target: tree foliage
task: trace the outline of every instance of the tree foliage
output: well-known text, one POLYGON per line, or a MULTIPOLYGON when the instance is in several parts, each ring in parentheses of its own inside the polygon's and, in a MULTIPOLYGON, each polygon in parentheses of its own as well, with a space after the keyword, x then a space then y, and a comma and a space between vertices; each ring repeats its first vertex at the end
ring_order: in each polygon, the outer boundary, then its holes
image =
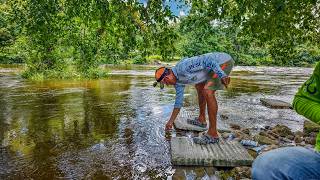
POLYGON ((125 60, 131 59, 136 63, 146 63, 148 56, 160 55, 163 60, 169 60, 175 57, 191 56, 214 51, 222 51, 230 53, 236 60, 237 64, 250 65, 285 65, 294 66, 312 63, 320 59, 319 43, 320 19, 319 14, 320 4, 319 0, 282 1, 278 0, 259 1, 251 0, 247 1, 241 0, 182 0, 190 9, 186 17, 175 17, 165 1, 159 0, 12 0, 2 0, 0 8, 0 62, 12 61, 17 62, 25 62, 28 68, 25 74, 26 77, 54 78, 98 78, 105 74, 99 70, 99 65, 103 63, 118 63, 125 60))
POLYGON ((190 0, 188 1, 192 6, 190 14, 200 15, 207 18, 212 21, 216 21, 220 23, 226 24, 230 27, 235 27, 239 29, 239 35, 242 36, 248 35, 259 42, 259 44, 267 46, 275 64, 282 65, 294 65, 294 62, 292 62, 296 55, 296 48, 301 44, 307 43, 308 44, 319 47, 320 37, 319 33, 320 27, 320 15, 319 17, 320 3, 318 0, 299 0, 295 1, 285 0, 275 0, 261 1, 251 0, 247 1, 243 0, 209 0, 205 1, 199 0, 190 0))
MULTIPOLYGON (((97 69, 102 62, 113 63, 124 59, 133 58, 129 55, 140 56, 140 62, 145 62, 145 57, 154 53, 158 53, 166 58, 172 55, 174 51, 173 42, 176 39, 174 33, 168 22, 174 18, 167 6, 164 6, 163 1, 153 0, 147 1, 146 5, 134 0, 95 0, 91 1, 83 0, 70 0, 66 1, 62 0, 15 0, 11 1, 1 2, 10 8, 6 9, 10 17, 16 20, 11 24, 18 24, 20 31, 19 37, 26 37, 27 50, 26 62, 28 66, 26 76, 41 73, 41 76, 48 77, 54 70, 57 77, 57 71, 61 73, 61 77, 66 74, 65 71, 72 70, 71 76, 86 77, 98 77, 101 75, 97 69)), ((11 37, 3 35, 2 43, 11 37)))

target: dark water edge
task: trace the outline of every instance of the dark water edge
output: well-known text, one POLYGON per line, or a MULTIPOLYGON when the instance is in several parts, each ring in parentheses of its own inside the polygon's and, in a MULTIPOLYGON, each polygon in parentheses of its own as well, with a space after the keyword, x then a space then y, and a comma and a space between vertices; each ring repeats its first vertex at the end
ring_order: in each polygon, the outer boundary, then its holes
MULTIPOLYGON (((165 137, 164 126, 170 115, 175 95, 173 87, 167 87, 163 90, 152 87, 154 66, 112 67, 112 73, 108 78, 97 80, 76 81, 68 80, 53 80, 41 82, 34 82, 23 79, 18 76, 19 67, 0 67, 0 179, 112 179, 141 179, 146 178, 157 179, 198 177, 211 178, 217 178, 215 168, 177 167, 172 167, 170 160, 170 149, 169 144, 165 137)), ((217 97, 219 105, 218 119, 225 124, 234 123, 244 127, 261 127, 267 125, 285 124, 294 131, 302 129, 303 118, 291 110, 278 110, 270 109, 261 105, 260 97, 273 98, 291 102, 294 94, 299 86, 306 80, 313 70, 308 68, 240 67, 236 67, 232 74, 232 82, 228 90, 218 92, 217 97), (228 120, 219 118, 221 115, 228 116, 228 120)), ((196 92, 193 86, 186 88, 185 99, 185 108, 197 110, 196 92)))

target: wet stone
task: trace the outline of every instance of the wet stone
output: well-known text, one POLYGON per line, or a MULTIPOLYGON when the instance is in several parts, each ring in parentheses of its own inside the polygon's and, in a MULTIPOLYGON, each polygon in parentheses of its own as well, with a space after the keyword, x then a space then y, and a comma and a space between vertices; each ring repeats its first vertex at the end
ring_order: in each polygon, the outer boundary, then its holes
POLYGON ((292 108, 291 104, 288 103, 280 100, 272 99, 261 98, 260 100, 263 105, 269 107, 269 108, 278 109, 292 109, 292 108))
POLYGON ((236 167, 232 169, 229 170, 219 171, 219 179, 224 180, 250 180, 251 178, 251 168, 249 167, 243 166, 241 167, 236 167))
POLYGON ((241 129, 242 132, 246 134, 250 134, 250 130, 247 128, 243 129, 241 129))
POLYGON ((305 147, 310 149, 314 149, 314 145, 306 144, 305 147))
POLYGON ((231 123, 230 125, 230 129, 231 128, 235 130, 240 130, 241 128, 239 125, 231 123))
POLYGON ((276 137, 280 137, 278 135, 275 137, 273 133, 271 131, 265 132, 266 131, 263 131, 259 132, 259 135, 265 136, 270 138, 270 139, 275 140, 278 138, 276 137))
POLYGON ((305 146, 307 144, 303 141, 300 143, 295 143, 299 146, 305 146))
POLYGON ((256 135, 255 138, 255 140, 259 142, 259 144, 265 144, 269 145, 274 144, 278 144, 278 142, 276 141, 271 139, 271 138, 264 136, 260 135, 256 135))
POLYGON ((271 129, 271 126, 270 126, 266 125, 268 126, 263 127, 267 130, 271 129))
POLYGON ((294 133, 296 137, 297 136, 303 137, 304 135, 304 133, 300 131, 297 131, 294 133))
POLYGON ((305 143, 308 144, 315 145, 316 143, 316 138, 314 137, 306 137, 305 139, 305 143))
POLYGON ((304 133, 307 134, 311 133, 312 132, 319 132, 320 130, 320 125, 317 124, 309 120, 305 120, 304 123, 304 133))
POLYGON ((226 115, 224 114, 222 114, 220 115, 221 119, 222 119, 226 120, 230 118, 226 115))
POLYGON ((292 134, 291 129, 286 126, 282 125, 276 125, 276 126, 272 128, 272 132, 276 134, 282 136, 280 137, 285 137, 289 135, 293 135, 293 132, 292 134))
POLYGON ((244 166, 240 167, 236 167, 235 170, 238 175, 243 178, 251 178, 251 168, 249 167, 244 166))
POLYGON ((317 137, 318 133, 319 132, 311 132, 309 135, 309 137, 317 137))
POLYGON ((301 138, 301 136, 296 135, 294 139, 294 142, 296 143, 300 143, 304 140, 301 138))
POLYGON ((290 140, 294 140, 295 136, 291 135, 288 135, 286 138, 290 140))
POLYGON ((170 142, 171 144, 171 153, 172 161, 173 165, 207 166, 228 167, 247 166, 252 164, 253 158, 249 155, 247 151, 239 142, 235 141, 226 141, 222 138, 220 138, 220 143, 205 145, 194 144, 191 138, 181 137, 173 137, 170 142))
POLYGON ((250 155, 254 158, 255 158, 259 155, 258 154, 255 150, 251 149, 249 149, 247 150, 250 155))

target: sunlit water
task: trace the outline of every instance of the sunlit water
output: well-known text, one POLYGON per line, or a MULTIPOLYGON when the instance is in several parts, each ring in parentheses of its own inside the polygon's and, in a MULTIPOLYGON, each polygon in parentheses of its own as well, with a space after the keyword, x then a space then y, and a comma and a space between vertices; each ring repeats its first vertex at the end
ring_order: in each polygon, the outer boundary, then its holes
MULTIPOLYGON (((167 87, 163 90, 152 87, 154 67, 149 66, 127 67, 112 66, 107 68, 112 69, 110 77, 101 80, 83 81, 56 81, 34 82, 22 79, 17 75, 19 67, 7 67, 1 66, 0 72, 0 179, 16 179, 21 178, 50 179, 54 178, 73 179, 95 179, 100 178, 111 179, 140 179, 193 178, 199 176, 205 179, 217 179, 212 169, 201 169, 193 167, 172 167, 170 159, 170 146, 165 137, 164 126, 170 115, 174 102, 175 92, 173 87, 167 87)), ((221 124, 236 123, 243 127, 258 128, 268 125, 284 124, 295 130, 301 130, 304 119, 291 110, 278 110, 270 109, 261 105, 260 98, 274 98, 291 102, 297 89, 311 73, 313 69, 305 68, 240 67, 236 67, 232 74, 232 82, 228 90, 218 92, 217 97, 219 105, 218 119, 221 124), (228 118, 220 118, 221 115, 228 118)), ((197 110, 197 97, 194 87, 190 86, 186 89, 185 98, 185 109, 197 110)))

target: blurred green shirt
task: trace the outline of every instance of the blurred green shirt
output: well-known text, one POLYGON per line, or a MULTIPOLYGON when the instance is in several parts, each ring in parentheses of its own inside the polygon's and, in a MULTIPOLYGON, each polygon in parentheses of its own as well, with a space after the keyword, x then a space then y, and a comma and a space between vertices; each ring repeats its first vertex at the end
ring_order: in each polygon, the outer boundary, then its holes
MULTIPOLYGON (((293 102, 293 106, 296 111, 300 114, 314 122, 318 124, 320 124, 320 62, 318 62, 311 77, 301 86, 296 94, 293 102)), ((317 136, 316 149, 319 153, 320 151, 320 131, 317 136)))

